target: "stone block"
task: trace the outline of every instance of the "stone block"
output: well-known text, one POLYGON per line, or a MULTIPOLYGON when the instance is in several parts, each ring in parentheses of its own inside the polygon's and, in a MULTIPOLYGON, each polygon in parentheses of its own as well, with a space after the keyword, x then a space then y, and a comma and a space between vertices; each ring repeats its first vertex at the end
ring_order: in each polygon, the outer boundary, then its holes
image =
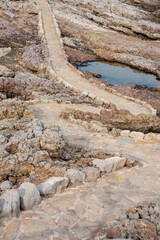
POLYGON ((137 140, 143 140, 144 138, 144 133, 140 132, 132 131, 131 133, 130 131, 129 137, 133 138, 137 140))
POLYGON ((84 182, 86 177, 86 174, 82 171, 75 169, 70 169, 68 170, 67 170, 64 176, 69 178, 71 183, 73 183, 84 182))
POLYGON ((39 203, 40 203, 41 199, 39 192, 35 184, 29 183, 30 182, 26 182, 22 184, 21 185, 18 191, 20 197, 20 201, 21 209, 26 210, 32 209, 34 205, 35 205, 39 203))
POLYGON ((128 130, 124 130, 120 132, 120 136, 123 137, 129 137, 130 131, 128 130))
POLYGON ((17 217, 20 210, 20 198, 18 192, 14 189, 10 189, 12 190, 7 190, 0 198, 0 218, 3 217, 8 217, 15 216, 17 217))
POLYGON ((42 183, 39 184, 38 187, 37 187, 41 195, 46 195, 55 194, 55 193, 60 191, 64 188, 68 186, 69 182, 69 179, 66 177, 52 177, 50 178, 46 181, 42 183))
POLYGON ((95 159, 93 162, 93 166, 97 167, 98 168, 103 172, 109 173, 110 172, 115 171, 124 167, 126 162, 126 159, 122 157, 111 157, 113 158, 99 159, 95 159))

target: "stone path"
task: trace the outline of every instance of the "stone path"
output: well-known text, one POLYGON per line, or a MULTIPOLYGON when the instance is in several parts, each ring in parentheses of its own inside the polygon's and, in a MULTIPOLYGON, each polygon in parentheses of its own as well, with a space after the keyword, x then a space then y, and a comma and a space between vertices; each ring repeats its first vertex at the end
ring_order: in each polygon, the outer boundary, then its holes
POLYGON ((132 102, 101 89, 86 80, 81 73, 70 64, 68 62, 64 53, 60 38, 59 37, 56 29, 56 25, 55 21, 53 17, 53 14, 47 4, 46 0, 39 0, 38 3, 42 13, 42 17, 43 27, 45 37, 48 49, 50 62, 56 74, 61 78, 73 86, 77 89, 91 93, 97 96, 98 97, 105 99, 106 101, 114 103, 119 109, 125 109, 136 115, 142 113, 146 114, 150 114, 151 112, 143 106, 137 103, 132 102))
MULTIPOLYGON (((13 239, 18 240, 44 240, 62 240, 60 239, 71 240, 94 239, 97 233, 111 221, 120 216, 126 209, 131 207, 142 201, 159 201, 160 183, 159 173, 160 171, 160 144, 149 144, 138 142, 124 138, 114 138, 105 134, 95 133, 84 129, 80 126, 71 124, 62 119, 59 119, 59 113, 65 109, 65 104, 50 103, 33 105, 32 108, 37 118, 38 118, 47 125, 53 124, 58 124, 63 132, 64 136, 68 141, 86 148, 104 150, 109 153, 121 153, 126 157, 139 161, 143 165, 130 168, 126 168, 109 174, 104 176, 96 182, 92 183, 86 183, 70 187, 62 192, 42 201, 40 205, 34 207, 33 210, 22 212, 19 218, 15 218, 3 221, 0 228, 0 239, 9 240, 13 239)), ((97 111, 93 106, 93 111, 97 111)), ((75 105, 73 108, 78 107, 75 105)))
MULTIPOLYGON (((5 219, 0 221, 0 239, 5 240, 63 240, 83 240, 95 239, 96 234, 102 230, 111 221, 119 217, 126 209, 131 207, 142 201, 159 201, 160 183, 159 173, 160 171, 160 143, 149 144, 131 139, 123 138, 115 138, 106 134, 96 133, 85 129, 78 125, 73 125, 64 120, 59 118, 60 113, 67 108, 80 109, 99 113, 100 109, 94 107, 83 105, 72 105, 52 103, 44 103, 44 104, 31 105, 36 117, 49 126, 53 123, 59 125, 63 133, 65 139, 70 143, 93 150, 100 150, 113 154, 120 153, 125 157, 139 161, 142 164, 132 168, 127 168, 108 174, 104 176, 96 182, 74 185, 51 197, 42 201, 39 205, 35 206, 32 210, 21 212, 19 218, 5 219)), ((45 0, 39 0, 39 4, 42 10, 42 15, 47 42, 52 65, 57 75, 63 78, 80 89, 92 92, 101 97, 113 102, 120 108, 124 108, 129 110, 135 114, 149 112, 145 108, 138 104, 133 103, 108 93, 89 83, 66 61, 61 48, 58 36, 57 37, 51 12, 49 11, 45 0)))

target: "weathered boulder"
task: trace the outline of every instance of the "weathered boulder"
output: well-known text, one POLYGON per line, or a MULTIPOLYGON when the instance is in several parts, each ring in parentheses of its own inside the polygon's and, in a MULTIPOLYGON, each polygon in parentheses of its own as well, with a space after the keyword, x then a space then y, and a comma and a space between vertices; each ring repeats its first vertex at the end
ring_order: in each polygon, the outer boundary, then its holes
POLYGON ((55 193, 60 191, 64 188, 68 186, 69 180, 67 177, 52 177, 50 178, 46 181, 42 183, 40 183, 37 187, 41 195, 46 195, 55 194, 55 193))
POLYGON ((20 200, 18 192, 14 189, 10 189, 12 190, 7 190, 0 198, 0 217, 5 217, 18 216, 18 214, 20 210, 20 200))
POLYGON ((129 137, 139 140, 143 140, 144 138, 144 133, 138 132, 132 131, 134 132, 130 132, 129 137))
POLYGON ((5 191, 12 188, 13 185, 11 181, 5 181, 1 183, 0 186, 0 190, 5 191))
POLYGON ((32 70, 41 72, 46 70, 46 66, 43 53, 44 46, 40 44, 36 45, 37 44, 33 44, 30 46, 28 46, 24 48, 24 52, 22 56, 22 60, 21 64, 26 67, 32 70))
POLYGON ((74 184, 72 183, 84 182, 86 177, 86 174, 82 171, 75 169, 68 169, 65 174, 64 176, 69 178, 71 183, 74 184))
POLYGON ((21 185, 18 191, 20 198, 20 203, 21 209, 25 210, 32 209, 34 205, 35 205, 39 203, 40 203, 41 199, 39 192, 35 184, 29 183, 30 182, 26 182, 22 184, 21 185))
POLYGON ((120 157, 114 157, 110 158, 102 159, 97 159, 93 160, 93 166, 94 166, 98 168, 103 172, 109 173, 120 169, 124 167, 126 162, 126 158, 120 157))

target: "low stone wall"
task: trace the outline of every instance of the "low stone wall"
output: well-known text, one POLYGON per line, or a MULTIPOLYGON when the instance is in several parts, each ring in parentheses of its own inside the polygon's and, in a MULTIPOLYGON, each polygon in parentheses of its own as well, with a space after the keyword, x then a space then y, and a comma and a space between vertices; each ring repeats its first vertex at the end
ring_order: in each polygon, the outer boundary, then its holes
POLYGON ((147 142, 160 142, 160 134, 156 133, 149 133, 145 134, 141 132, 127 130, 123 130, 114 128, 110 130, 106 127, 102 126, 100 122, 95 121, 91 121, 89 124, 87 121, 82 121, 81 119, 77 119, 73 118, 70 116, 67 120, 74 124, 80 125, 85 128, 85 129, 95 131, 93 132, 98 132, 103 134, 107 134, 111 135, 115 137, 119 137, 130 138, 136 140, 147 142))
POLYGON ((40 183, 37 187, 34 183, 26 182, 22 183, 18 189, 13 189, 13 183, 9 181, 5 181, 0 184, 0 190, 3 194, 0 197, 0 217, 11 217, 18 216, 21 210, 27 210, 32 209, 35 205, 40 203, 43 197, 47 197, 54 194, 58 193, 65 188, 73 184, 81 183, 86 182, 94 182, 104 174, 108 173, 124 168, 125 166, 130 167, 135 166, 137 162, 133 160, 122 157, 118 156, 104 159, 92 159, 92 167, 87 167, 81 170, 75 169, 69 169, 64 173, 64 177, 51 177, 44 182, 40 183))

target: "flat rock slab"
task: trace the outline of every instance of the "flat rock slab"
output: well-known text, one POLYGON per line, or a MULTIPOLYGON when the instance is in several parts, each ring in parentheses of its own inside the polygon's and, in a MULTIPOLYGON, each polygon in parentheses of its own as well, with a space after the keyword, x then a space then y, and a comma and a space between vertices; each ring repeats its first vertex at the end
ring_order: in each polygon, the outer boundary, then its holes
POLYGON ((124 167, 126 162, 126 158, 118 157, 111 157, 113 158, 99 159, 95 159, 93 162, 93 166, 97 167, 98 168, 103 172, 109 173, 115 171, 124 167))

